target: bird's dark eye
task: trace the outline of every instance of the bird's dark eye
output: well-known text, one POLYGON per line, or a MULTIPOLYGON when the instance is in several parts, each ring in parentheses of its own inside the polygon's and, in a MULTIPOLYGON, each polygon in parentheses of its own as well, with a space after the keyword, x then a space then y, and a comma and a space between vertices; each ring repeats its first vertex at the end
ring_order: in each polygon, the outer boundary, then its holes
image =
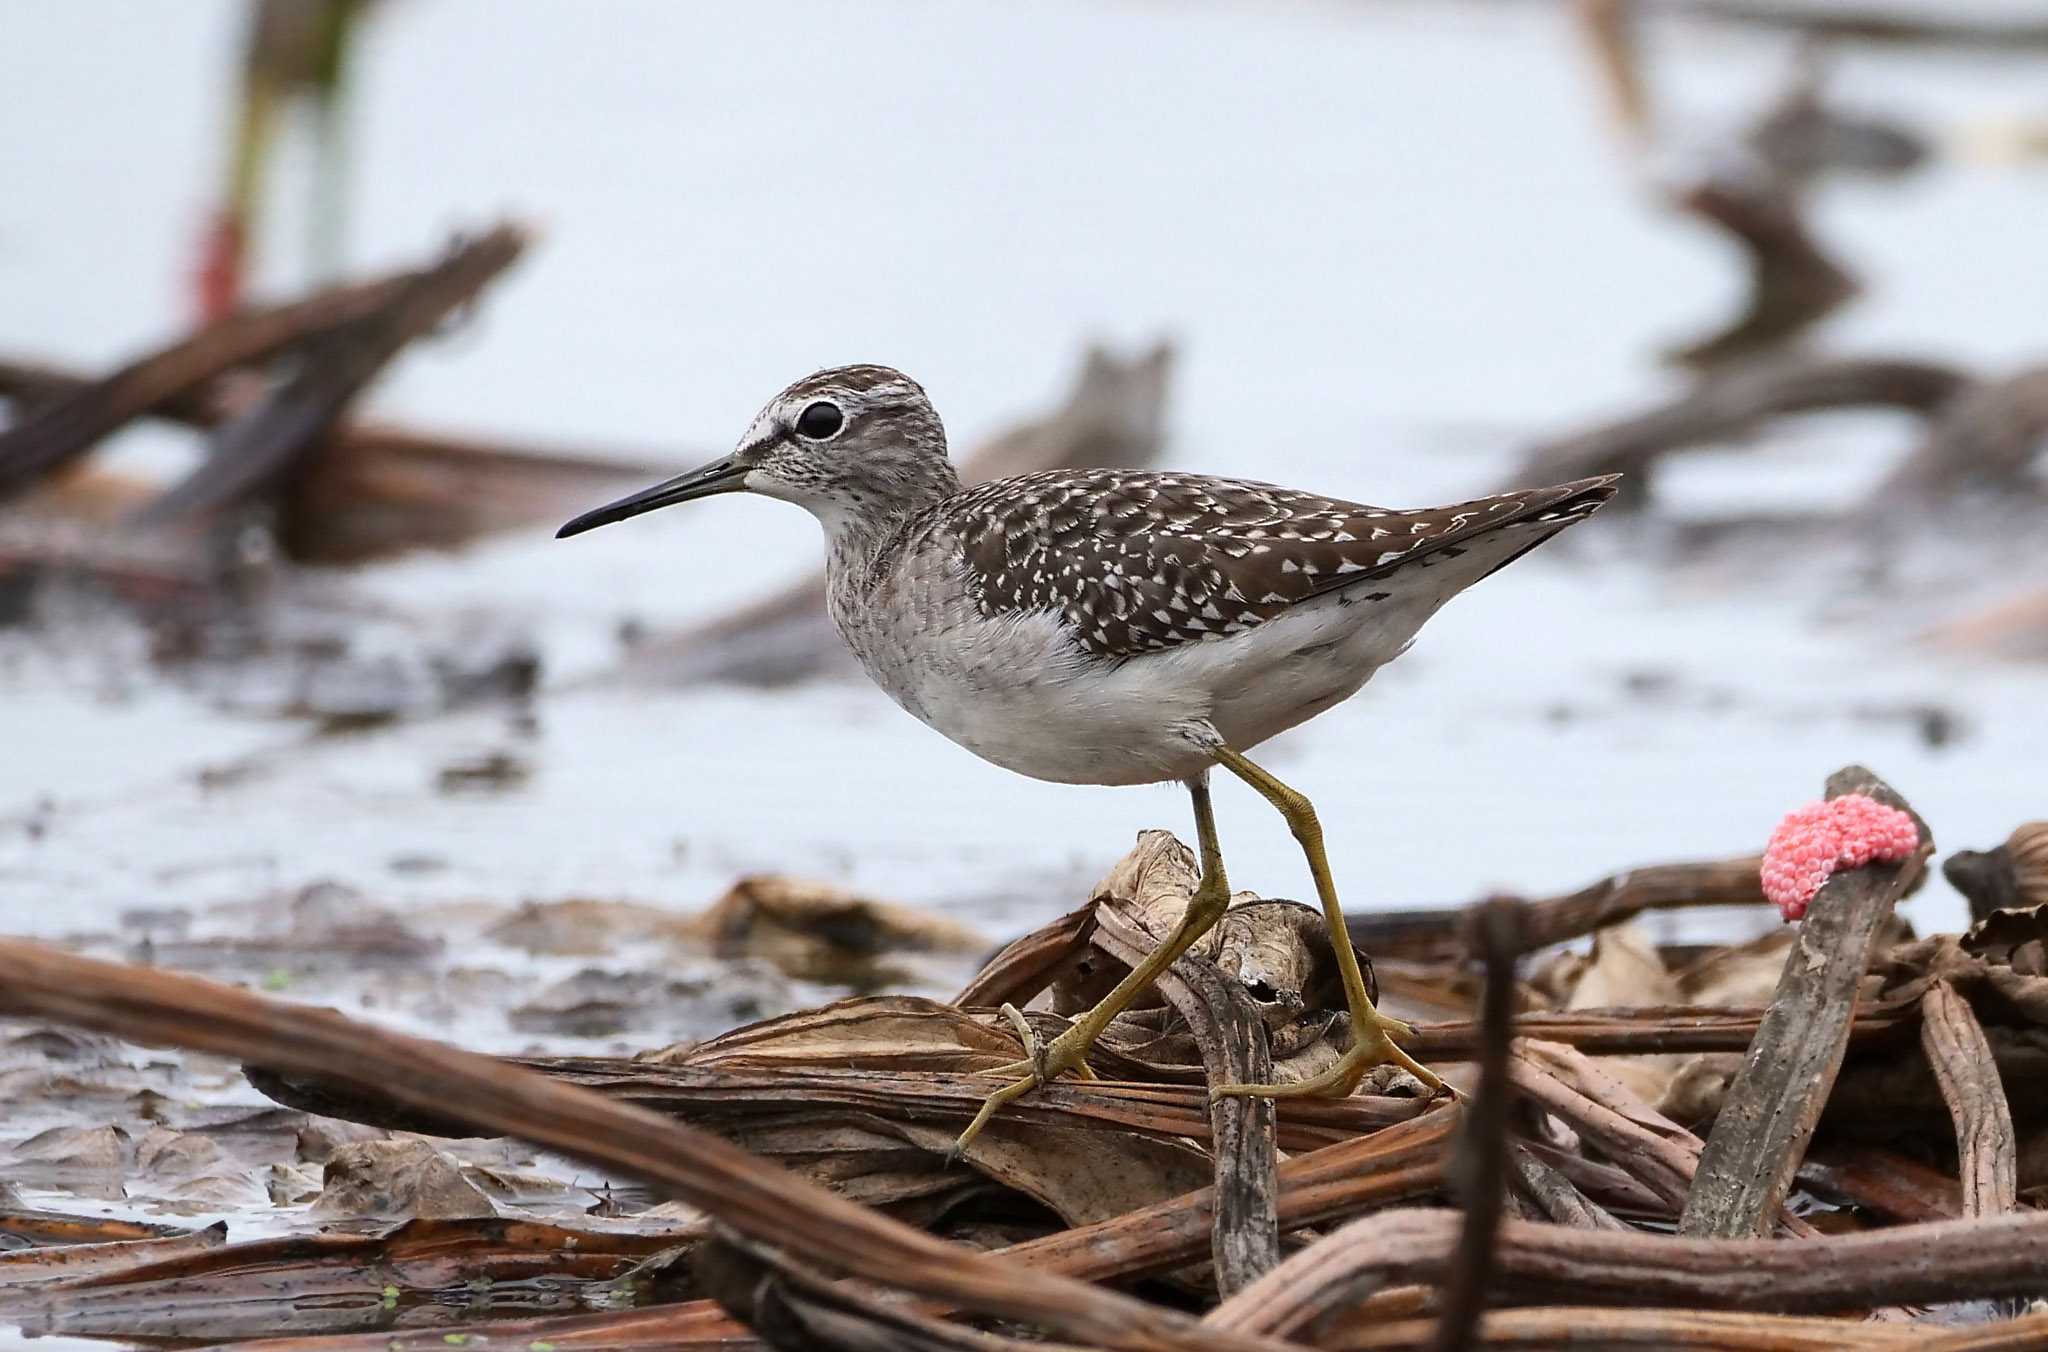
POLYGON ((838 405, 828 401, 816 401, 805 407, 795 422, 796 433, 806 438, 819 440, 828 439, 837 434, 844 425, 844 415, 838 405))

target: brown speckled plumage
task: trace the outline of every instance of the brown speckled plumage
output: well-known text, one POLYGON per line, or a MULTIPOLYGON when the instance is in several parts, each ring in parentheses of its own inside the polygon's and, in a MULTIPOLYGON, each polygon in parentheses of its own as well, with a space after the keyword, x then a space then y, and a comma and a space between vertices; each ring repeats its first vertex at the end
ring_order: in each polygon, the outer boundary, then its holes
POLYGON ((994 481, 963 492, 934 507, 934 527, 959 539, 975 599, 987 614, 1051 609, 1063 616, 1078 644, 1097 656, 1120 657, 1236 634, 1270 620, 1297 603, 1339 589, 1364 600, 1376 594, 1358 584, 1461 556, 1470 541, 1496 531, 1527 532, 1530 546, 1595 510, 1612 493, 1605 481, 1589 481, 1422 510, 1381 509, 1247 480, 1119 469, 1050 472, 994 481))

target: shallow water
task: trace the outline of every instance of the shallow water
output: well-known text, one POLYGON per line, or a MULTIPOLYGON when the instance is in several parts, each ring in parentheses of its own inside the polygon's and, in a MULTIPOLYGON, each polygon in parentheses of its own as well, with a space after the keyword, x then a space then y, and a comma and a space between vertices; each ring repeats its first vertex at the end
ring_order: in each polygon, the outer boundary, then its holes
MULTIPOLYGON (((463 333, 404 362, 373 399, 378 413, 467 428, 696 453, 728 443, 768 393, 817 364, 883 359, 919 375, 963 446, 1055 392, 1084 337, 1172 334, 1182 346, 1169 461, 1406 506, 1488 488, 1528 440, 1652 398, 1667 386, 1650 353, 1717 320, 1736 280, 1720 243, 1653 211, 1617 156, 1567 29, 1549 7, 1423 4, 606 6, 600 23, 574 7, 435 0, 389 7, 363 47, 356 106, 356 262, 384 264, 503 209, 540 222, 548 237, 463 333)), ((1145 825, 1185 826, 1181 794, 1026 783, 973 761, 856 684, 647 693, 578 682, 610 665, 622 617, 662 626, 723 611, 815 565, 815 528, 778 503, 722 500, 559 544, 540 531, 363 573, 360 590, 429 616, 479 609, 536 626, 553 686, 531 735, 486 712, 304 746, 299 726, 221 713, 150 680, 121 631, 5 646, 0 929, 49 935, 106 926, 128 908, 254 900, 334 879, 392 906, 596 895, 696 909, 748 869, 815 874, 958 914, 999 935, 1067 908, 1145 825), (440 766, 498 748, 532 762, 526 784, 490 795, 436 793, 440 766), (252 774, 208 788, 197 773, 269 749, 252 774)), ((1268 748, 1272 767, 1316 798, 1352 905, 1456 904, 1495 886, 1541 893, 1630 864, 1749 851, 1838 764, 1869 762, 1908 794, 1949 844, 1987 845, 2040 807, 2039 671, 1963 664, 1916 652, 1867 616, 1830 625, 1820 575, 1672 577, 1641 564, 1642 541, 1599 522, 1455 602, 1363 696, 1268 748), (1932 747, 1900 707, 1954 710, 1962 736, 1932 747)), ((80 3, 14 13, 0 71, 17 135, 0 154, 0 348, 103 366, 179 325, 186 254, 220 158, 217 83, 236 30, 232 6, 80 3)), ((1845 350, 1905 349, 2005 369, 2036 353, 2045 299, 2037 252, 2048 174, 1951 162, 1904 186, 1831 191, 1818 221, 1875 288, 1827 332, 1845 350)), ((1910 438, 1889 419, 1845 418, 1811 428, 1782 460, 1708 459, 1673 477, 1682 507, 1846 501, 1910 438)), ((1839 62, 1843 94, 1954 128, 2038 108, 2036 70, 1996 56, 1857 51, 1839 62)), ((1784 43, 1727 29, 1659 26, 1656 65, 1685 140, 1751 108, 1785 68, 1784 43)), ((1282 825, 1252 796, 1221 789, 1222 831, 1238 885, 1299 896, 1307 881, 1282 825)), ((264 239, 267 274, 288 285, 301 250, 290 175, 264 239)), ((1910 906, 1923 928, 1956 924, 1960 902, 1937 883, 1910 906)), ((159 433, 124 439, 123 455, 165 463, 186 448, 159 433)))

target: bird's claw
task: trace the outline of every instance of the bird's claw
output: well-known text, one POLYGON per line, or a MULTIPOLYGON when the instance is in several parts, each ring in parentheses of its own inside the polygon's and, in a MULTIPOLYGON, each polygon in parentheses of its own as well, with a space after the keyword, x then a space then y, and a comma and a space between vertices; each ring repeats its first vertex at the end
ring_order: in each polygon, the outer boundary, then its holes
POLYGON ((1353 1017, 1351 1043, 1334 1066, 1308 1079, 1280 1084, 1227 1084, 1210 1087, 1211 1100, 1227 1097, 1343 1097, 1352 1094, 1369 1071, 1380 1064, 1395 1064, 1420 1081, 1432 1096, 1444 1088, 1442 1081, 1399 1047, 1394 1037, 1413 1035, 1411 1026, 1370 1009, 1353 1017))
POLYGON ((1007 1003, 1001 1010, 1017 1032, 1028 1058, 996 1067, 980 1073, 1011 1077, 1013 1082, 987 1096, 973 1120, 947 1150, 948 1162, 956 1161, 1001 1106, 1053 1080, 1070 1070, 1086 1081, 1096 1079, 1085 1058, 1093 1037, 1078 1037, 1079 1027, 1071 1027, 1047 1044, 1038 1038, 1021 1012, 1007 1003))
POLYGON ((1013 1026, 1026 1052, 1026 1064, 1030 1067, 1034 1084, 1041 1086, 1054 1076, 1049 1070, 1047 1050, 1024 1015, 1014 1004, 1006 1002, 1000 1008, 1000 1012, 1013 1026))

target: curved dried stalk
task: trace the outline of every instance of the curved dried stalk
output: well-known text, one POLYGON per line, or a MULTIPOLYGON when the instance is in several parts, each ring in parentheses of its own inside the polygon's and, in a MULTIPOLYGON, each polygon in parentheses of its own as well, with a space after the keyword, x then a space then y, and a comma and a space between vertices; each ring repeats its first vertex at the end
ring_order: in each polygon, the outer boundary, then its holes
POLYGON ((217 984, 153 969, 100 962, 23 941, 0 941, 0 1008, 56 1019, 157 1045, 177 1045, 375 1088, 399 1104, 458 1118, 484 1133, 514 1135, 603 1169, 640 1179, 703 1210, 742 1234, 801 1254, 809 1261, 979 1313, 1049 1326, 1082 1341, 1139 1352, 1191 1349, 1278 1352, 1271 1342, 1201 1328, 1186 1317, 1120 1294, 1015 1264, 940 1240, 863 1208, 711 1135, 661 1116, 483 1056, 350 1021, 331 1011, 286 1004, 217 984))
MULTIPOLYGON (((1798 1314, 2032 1294, 2048 1261, 2048 1214, 2032 1213, 1972 1221, 1948 1221, 1797 1241, 1796 1262, 1780 1240, 1710 1240, 1584 1230, 1524 1221, 1503 1221, 1496 1260, 1496 1290, 1540 1292, 1544 1298, 1620 1306, 1649 1305, 1798 1314)), ((1285 1336, 1375 1290, 1396 1284, 1439 1284, 1448 1267, 1462 1222, 1458 1213, 1446 1210, 1410 1209, 1363 1216, 1295 1256, 1207 1316, 1213 1327, 1285 1336)))

